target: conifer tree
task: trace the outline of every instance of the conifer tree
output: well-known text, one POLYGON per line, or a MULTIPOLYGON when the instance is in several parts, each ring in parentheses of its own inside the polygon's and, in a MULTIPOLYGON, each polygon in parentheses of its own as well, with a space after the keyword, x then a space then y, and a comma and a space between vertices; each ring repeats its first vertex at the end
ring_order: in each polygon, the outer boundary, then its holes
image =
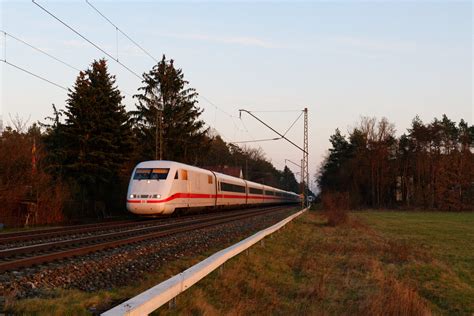
POLYGON ((285 190, 290 191, 297 193, 300 193, 301 190, 293 172, 286 166, 285 166, 283 171, 282 172, 282 176, 281 180, 280 188, 285 190))
POLYGON ((69 91, 66 109, 61 112, 65 119, 63 124, 59 119, 59 113, 55 113, 54 125, 49 128, 45 141, 51 152, 56 168, 56 174, 73 183, 77 189, 83 210, 94 209, 94 205, 100 204, 99 210, 103 211, 106 204, 111 208, 110 202, 117 198, 117 180, 119 179, 122 167, 129 157, 132 145, 131 130, 128 114, 121 102, 123 98, 115 83, 115 76, 109 74, 105 59, 92 62, 91 68, 80 72, 73 87, 69 91))
POLYGON ((131 112, 135 123, 135 131, 141 147, 141 155, 140 160, 145 160, 159 158, 158 154, 161 145, 162 158, 168 160, 174 160, 187 163, 197 164, 201 153, 208 147, 209 138, 205 137, 207 132, 204 128, 204 122, 198 118, 203 112, 197 107, 197 93, 194 89, 188 87, 189 82, 185 80, 182 69, 175 68, 173 60, 167 61, 164 54, 162 60, 147 73, 143 74, 143 86, 138 89, 140 93, 134 96, 138 99, 137 110, 131 112), (162 141, 157 140, 161 131, 162 141), (161 110, 161 123, 159 122, 160 114, 161 110))

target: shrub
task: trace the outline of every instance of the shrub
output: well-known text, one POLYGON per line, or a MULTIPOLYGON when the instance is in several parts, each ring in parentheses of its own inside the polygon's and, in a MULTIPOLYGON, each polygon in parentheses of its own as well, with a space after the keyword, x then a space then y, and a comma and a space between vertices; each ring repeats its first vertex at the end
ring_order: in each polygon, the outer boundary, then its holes
POLYGON ((342 224, 346 222, 348 217, 347 215, 347 211, 349 208, 349 196, 347 192, 342 193, 340 192, 326 192, 322 194, 322 202, 325 215, 328 221, 328 225, 332 226, 336 226, 342 224))

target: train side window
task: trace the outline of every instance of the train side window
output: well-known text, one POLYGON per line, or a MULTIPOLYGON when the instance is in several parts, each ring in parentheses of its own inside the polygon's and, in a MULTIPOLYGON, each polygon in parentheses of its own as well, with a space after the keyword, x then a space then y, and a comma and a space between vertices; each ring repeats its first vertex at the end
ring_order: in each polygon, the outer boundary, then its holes
POLYGON ((188 180, 188 171, 186 170, 181 170, 181 179, 184 180, 188 180))
POLYGON ((213 177, 210 175, 208 175, 208 184, 213 184, 213 177))
POLYGON ((250 193, 252 194, 256 194, 263 195, 263 190, 255 188, 250 187, 249 190, 250 193))
POLYGON ((224 182, 221 182, 221 191, 235 192, 242 193, 246 193, 246 189, 244 186, 228 183, 224 182))
POLYGON ((174 179, 178 179, 178 171, 176 171, 174 179))

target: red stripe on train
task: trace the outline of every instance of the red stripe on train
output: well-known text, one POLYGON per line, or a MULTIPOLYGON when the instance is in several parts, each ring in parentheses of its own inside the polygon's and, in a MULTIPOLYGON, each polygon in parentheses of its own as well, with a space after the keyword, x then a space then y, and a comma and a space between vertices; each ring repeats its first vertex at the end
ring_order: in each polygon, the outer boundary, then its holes
MULTIPOLYGON (((167 198, 160 200, 146 200, 146 203, 161 203, 170 201, 179 198, 231 198, 246 199, 246 195, 216 194, 218 195, 210 194, 188 193, 176 193, 167 198)), ((263 196, 248 196, 248 199, 271 199, 275 200, 284 199, 288 199, 286 198, 275 197, 263 196)), ((127 200, 127 203, 141 203, 141 200, 127 200)))

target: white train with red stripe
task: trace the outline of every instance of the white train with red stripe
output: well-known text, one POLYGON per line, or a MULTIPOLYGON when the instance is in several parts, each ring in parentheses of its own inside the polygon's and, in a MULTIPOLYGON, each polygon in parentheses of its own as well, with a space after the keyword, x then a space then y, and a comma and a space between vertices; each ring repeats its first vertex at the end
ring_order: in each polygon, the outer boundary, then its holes
POLYGON ((138 164, 133 171, 128 188, 127 209, 133 213, 146 216, 153 216, 172 213, 178 210, 194 210, 220 208, 250 205, 297 203, 301 201, 299 195, 268 186, 219 173, 172 161, 146 161, 138 164))

